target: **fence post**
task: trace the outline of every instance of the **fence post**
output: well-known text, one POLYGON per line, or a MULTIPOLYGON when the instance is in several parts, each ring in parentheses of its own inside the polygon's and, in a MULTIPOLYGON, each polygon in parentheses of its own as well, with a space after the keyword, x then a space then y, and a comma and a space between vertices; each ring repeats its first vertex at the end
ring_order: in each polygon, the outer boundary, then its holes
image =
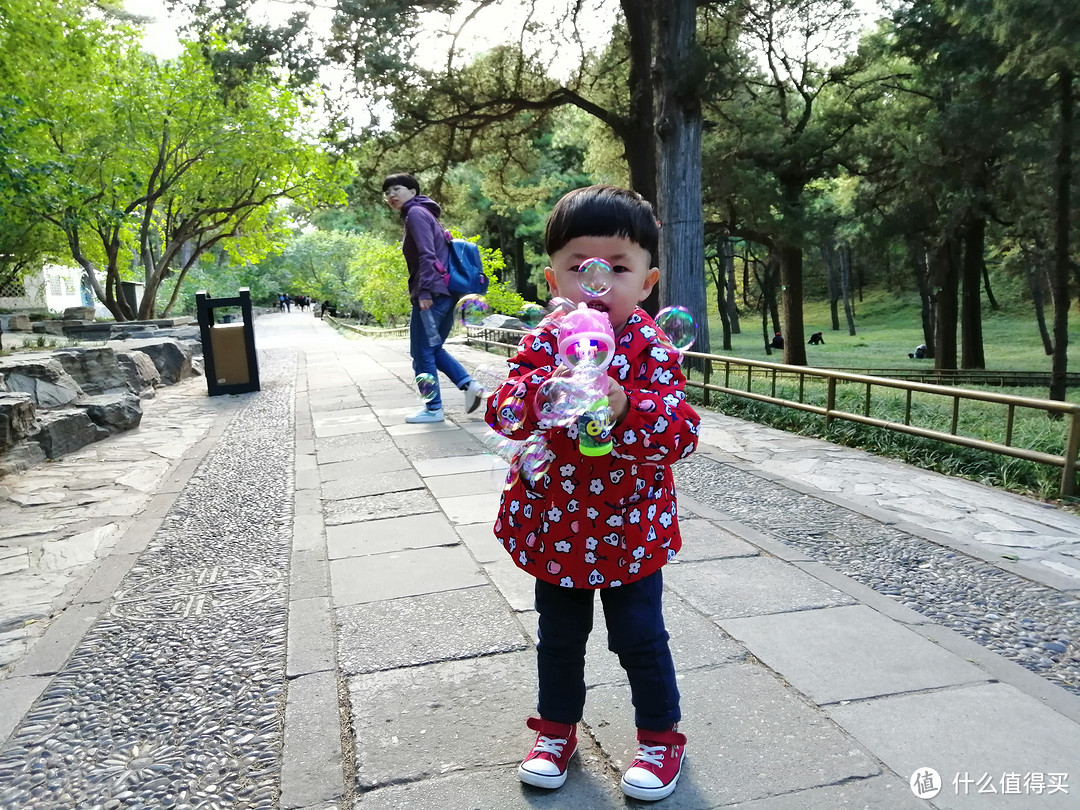
POLYGON ((1064 456, 1064 461, 1060 492, 1062 498, 1074 496, 1076 492, 1076 476, 1078 457, 1080 453, 1080 411, 1074 410, 1071 415, 1070 426, 1064 456))
POLYGON ((829 376, 827 384, 826 411, 825 425, 826 431, 831 426, 832 416, 832 412, 835 408, 836 394, 836 378, 829 376))
POLYGON ((711 358, 705 358, 703 366, 703 401, 706 408, 710 403, 710 391, 708 386, 710 382, 712 367, 712 362, 711 358))

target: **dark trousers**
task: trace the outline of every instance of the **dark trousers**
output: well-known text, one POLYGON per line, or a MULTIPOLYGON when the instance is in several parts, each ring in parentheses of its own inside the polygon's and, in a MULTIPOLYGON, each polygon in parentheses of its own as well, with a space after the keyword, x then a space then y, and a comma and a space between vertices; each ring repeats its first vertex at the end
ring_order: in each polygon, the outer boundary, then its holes
MULTIPOLYGON (((629 680, 636 727, 649 730, 667 730, 680 719, 679 693, 662 614, 662 574, 658 571, 644 579, 619 587, 599 589, 608 631, 608 649, 617 654, 629 680)), ((586 693, 584 673, 586 645, 593 623, 594 590, 564 588, 537 579, 535 587, 535 602, 539 617, 539 641, 537 645, 539 693, 538 711, 542 719, 572 725, 582 719, 586 693)))

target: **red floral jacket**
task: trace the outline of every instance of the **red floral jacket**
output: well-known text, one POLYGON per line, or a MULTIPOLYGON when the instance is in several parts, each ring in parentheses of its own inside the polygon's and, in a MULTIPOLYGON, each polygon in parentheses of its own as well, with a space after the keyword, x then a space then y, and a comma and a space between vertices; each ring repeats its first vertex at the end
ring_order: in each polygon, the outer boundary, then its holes
MULTIPOLYGON (((510 472, 493 532, 520 568, 537 578, 566 587, 593 589, 623 585, 654 573, 681 549, 671 463, 688 456, 696 448, 699 416, 685 400, 685 382, 677 352, 662 345, 660 331, 648 314, 637 308, 618 337, 616 350, 607 372, 625 388, 630 408, 624 421, 612 429, 613 452, 596 458, 582 455, 577 448, 577 425, 546 430, 548 470, 534 482, 510 472)), ((545 322, 521 341, 516 355, 508 360, 509 377, 487 402, 486 421, 493 429, 512 439, 523 440, 540 427, 532 406, 539 386, 557 369, 558 323, 545 322), (508 397, 523 394, 525 421, 517 427, 499 417, 508 397)))

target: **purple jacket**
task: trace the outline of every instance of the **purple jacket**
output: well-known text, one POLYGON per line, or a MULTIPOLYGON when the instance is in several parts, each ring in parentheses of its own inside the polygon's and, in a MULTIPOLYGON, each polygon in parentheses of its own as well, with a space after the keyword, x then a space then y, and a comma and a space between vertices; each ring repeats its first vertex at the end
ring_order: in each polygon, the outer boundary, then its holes
POLYGON ((434 201, 424 195, 416 195, 402 206, 401 213, 405 227, 402 245, 402 250, 409 272, 408 285, 410 300, 415 304, 424 299, 430 300, 436 295, 449 295, 447 283, 448 276, 449 248, 445 230, 438 219, 442 208, 434 201))

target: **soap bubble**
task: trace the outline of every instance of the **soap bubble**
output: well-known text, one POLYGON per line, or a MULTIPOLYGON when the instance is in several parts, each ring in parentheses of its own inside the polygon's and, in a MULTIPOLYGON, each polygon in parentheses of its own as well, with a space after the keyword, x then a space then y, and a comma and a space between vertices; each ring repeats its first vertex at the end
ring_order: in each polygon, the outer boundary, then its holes
POLYGON ((614 271, 608 262, 600 258, 590 258, 581 263, 579 267, 579 282, 582 289, 586 294, 592 297, 600 297, 607 293, 613 286, 614 271))
POLYGON ((550 464, 546 439, 542 434, 532 434, 524 443, 519 453, 520 472, 533 484, 545 475, 550 464))
POLYGON ((563 359, 565 364, 572 368, 576 368, 581 365, 592 365, 598 367, 606 367, 610 359, 610 347, 607 343, 595 339, 583 338, 571 343, 567 348, 563 359))
POLYGON ((518 430, 523 426, 525 418, 525 404, 521 397, 510 394, 499 403, 497 413, 500 431, 513 431, 518 430))
POLYGON ((534 328, 539 325, 547 313, 544 307, 532 302, 527 302, 520 310, 517 317, 530 328, 534 328))
POLYGON ((548 426, 566 426, 576 419, 581 397, 576 387, 568 377, 559 376, 547 379, 538 388, 534 400, 534 409, 538 418, 548 426))
POLYGON ((423 373, 416 375, 416 385, 421 399, 425 402, 429 402, 434 399, 438 392, 438 386, 435 376, 429 373, 423 373))
POLYGON ((661 329, 671 346, 680 352, 689 349, 695 341, 697 336, 697 326, 689 310, 682 306, 669 306, 658 312, 654 322, 661 329))
POLYGON ((491 313, 491 306, 483 296, 476 294, 470 294, 462 297, 457 304, 460 323, 465 326, 474 325, 480 325, 485 318, 491 313))

